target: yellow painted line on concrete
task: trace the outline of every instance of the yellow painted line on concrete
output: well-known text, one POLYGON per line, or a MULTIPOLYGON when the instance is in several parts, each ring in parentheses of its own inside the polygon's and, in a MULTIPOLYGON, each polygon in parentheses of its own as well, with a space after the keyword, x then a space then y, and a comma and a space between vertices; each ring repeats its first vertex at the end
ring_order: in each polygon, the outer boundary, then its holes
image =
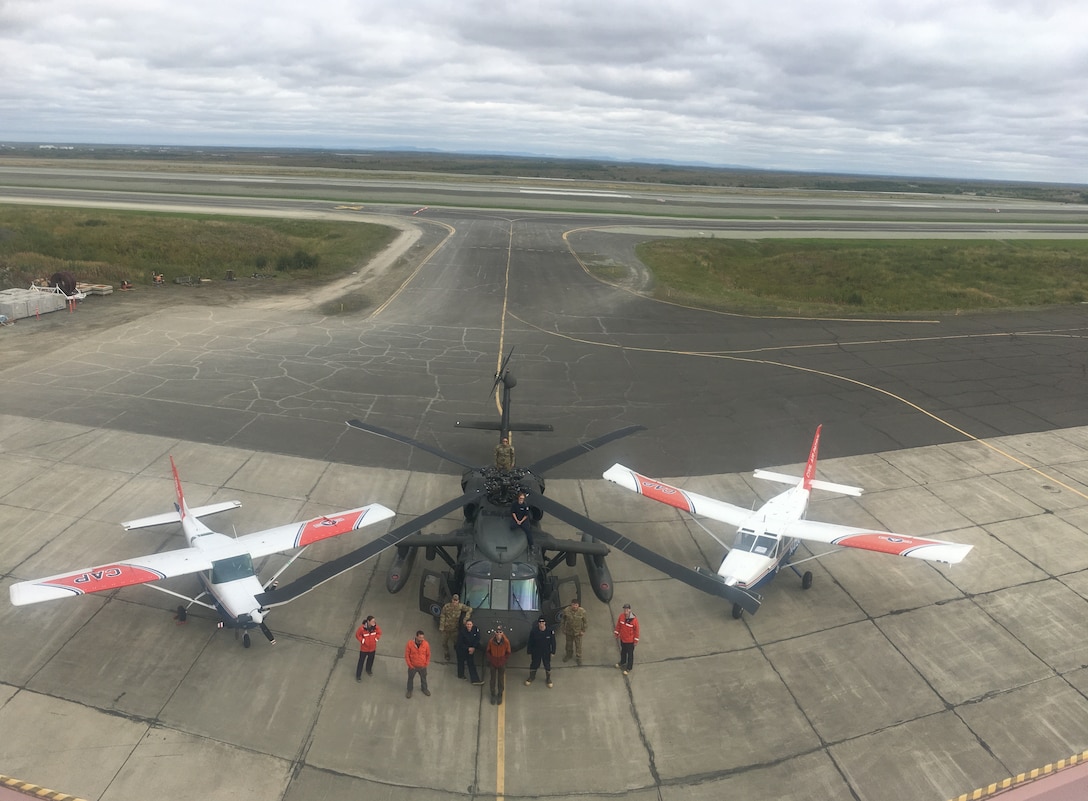
POLYGON ((505 708, 507 701, 504 697, 503 703, 497 706, 497 717, 496 732, 497 736, 496 753, 496 787, 495 791, 496 801, 502 801, 505 797, 505 708))
POLYGON ((1088 758, 1088 750, 1079 754, 1018 775, 1014 777, 1009 777, 1001 781, 956 797, 949 801, 978 801, 1015 787, 1057 772, 1065 768, 1084 763, 1088 758))
POLYGON ((83 801, 83 799, 63 793, 50 790, 0 774, 0 785, 24 794, 38 798, 51 799, 51 801, 83 801))
POLYGON ((634 347, 591 340, 563 334, 545 329, 511 313, 510 315, 530 328, 565 340, 598 347, 636 352, 665 354, 724 360, 756 365, 775 367, 819 376, 835 381, 847 383, 885 396, 912 409, 961 435, 967 440, 978 444, 1028 470, 1049 482, 1079 497, 1088 500, 1088 494, 1037 467, 1026 462, 1011 453, 960 428, 947 420, 902 396, 880 387, 856 379, 822 370, 774 360, 739 356, 717 352, 686 351, 666 348, 634 347))

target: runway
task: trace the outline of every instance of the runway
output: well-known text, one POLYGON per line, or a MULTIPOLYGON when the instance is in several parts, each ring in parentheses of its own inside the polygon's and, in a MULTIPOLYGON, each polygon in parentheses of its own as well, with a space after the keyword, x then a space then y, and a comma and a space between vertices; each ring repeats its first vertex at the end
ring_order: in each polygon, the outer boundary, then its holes
MULTIPOLYGON (((501 714, 436 666, 435 698, 405 701, 398 650, 424 618, 410 595, 388 596, 382 586, 387 556, 276 612, 277 647, 243 650, 202 621, 173 627, 169 600, 142 588, 56 606, 0 610, 0 730, 36 732, 0 746, 0 772, 95 800, 197 795, 234 798, 459 797, 805 798, 824 797, 943 799, 1087 749, 1085 655, 1076 625, 1088 607, 1085 472, 1088 456, 1084 308, 920 320, 755 319, 690 310, 641 297, 632 243, 666 225, 728 232, 737 220, 633 221, 629 215, 385 206, 352 212, 321 200, 259 200, 267 209, 347 216, 398 215, 428 230, 435 246, 420 253, 413 276, 388 304, 353 319, 247 308, 182 307, 75 341, 62 353, 0 372, 0 446, 8 466, 0 480, 2 583, 178 544, 162 534, 124 535, 117 521, 164 511, 170 500, 166 453, 206 498, 244 500, 231 522, 239 532, 376 499, 409 516, 454 493, 458 469, 401 445, 347 430, 342 421, 357 416, 483 463, 494 445, 488 435, 456 428, 456 421, 498 416, 488 392, 499 355, 514 347, 514 417, 554 424, 554 433, 518 435, 521 462, 633 422, 649 429, 549 474, 548 494, 683 563, 716 566, 721 549, 697 527, 599 481, 600 472, 615 461, 739 503, 765 498, 769 489, 749 472, 801 463, 816 424, 825 424, 822 474, 869 490, 861 499, 823 499, 812 512, 827 519, 973 543, 970 559, 953 571, 870 554, 843 553, 815 564, 812 591, 784 574, 756 616, 733 622, 722 605, 620 555, 610 557, 619 603, 632 602, 648 632, 630 678, 614 672, 609 618, 619 613, 591 599, 592 657, 584 668, 558 670, 555 690, 516 688, 501 714), (376 614, 385 631, 374 688, 355 685, 351 634, 360 614, 376 614), (582 268, 603 261, 626 267, 623 287, 601 284, 582 268)), ((125 194, 94 196, 103 203, 195 204, 196 200, 125 194)), ((349 548, 338 543, 306 557, 321 562, 349 548)), ((951 225, 933 218, 911 223, 922 233, 951 225)), ((872 220, 866 232, 901 225, 872 220)))

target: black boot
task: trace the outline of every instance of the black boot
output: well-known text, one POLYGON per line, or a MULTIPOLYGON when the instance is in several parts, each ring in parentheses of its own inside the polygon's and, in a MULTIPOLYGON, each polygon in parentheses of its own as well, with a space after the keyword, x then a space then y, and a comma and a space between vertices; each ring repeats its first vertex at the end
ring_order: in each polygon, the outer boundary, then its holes
POLYGON ((535 670, 530 670, 529 675, 526 681, 524 682, 526 686, 529 686, 535 679, 537 671, 535 670))

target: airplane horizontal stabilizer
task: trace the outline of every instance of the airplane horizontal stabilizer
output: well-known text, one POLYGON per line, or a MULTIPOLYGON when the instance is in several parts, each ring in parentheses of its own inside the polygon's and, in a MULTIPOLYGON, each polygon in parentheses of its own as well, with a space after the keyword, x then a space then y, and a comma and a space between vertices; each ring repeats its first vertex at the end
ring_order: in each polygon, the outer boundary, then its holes
MULTIPOLYGON (((176 511, 164 513, 121 523, 125 530, 150 527, 180 522, 180 514, 176 511)), ((241 501, 233 500, 189 509, 191 516, 198 518, 241 507, 241 501)))
MULTIPOLYGON (((859 496, 864 492, 862 488, 825 481, 814 478, 811 483, 812 488, 853 496, 859 496)), ((759 469, 753 472, 754 477, 794 486, 799 485, 803 481, 802 477, 789 475, 766 470, 759 469)))

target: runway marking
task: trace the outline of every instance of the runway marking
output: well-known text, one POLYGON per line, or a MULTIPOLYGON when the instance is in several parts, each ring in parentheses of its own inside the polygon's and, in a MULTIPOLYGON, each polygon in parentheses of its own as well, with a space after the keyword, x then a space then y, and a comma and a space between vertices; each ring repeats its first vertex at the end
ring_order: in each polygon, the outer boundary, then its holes
POLYGON ((506 700, 496 707, 497 715, 496 732, 497 736, 496 751, 496 800, 501 801, 505 796, 505 712, 506 700))
POLYGON ((367 321, 372 321, 396 299, 416 277, 419 273, 441 249, 445 247, 457 231, 454 227, 442 222, 435 221, 436 224, 446 228, 448 232, 447 236, 423 259, 417 267, 393 293, 366 318, 367 321))
MULTIPOLYGON (((752 358, 723 353, 692 351, 658 348, 634 347, 610 343, 603 343, 563 334, 543 328, 515 315, 510 314, 515 319, 534 330, 580 344, 627 351, 687 356, 727 360, 757 365, 785 368, 851 384, 883 395, 911 408, 959 434, 968 440, 979 444, 1050 482, 1088 501, 1088 494, 1069 485, 1055 477, 988 442, 960 428, 949 421, 913 402, 888 390, 859 380, 817 369, 772 360, 752 358)), ((992 333, 980 336, 994 336, 992 333)), ((956 339, 966 335, 956 335, 956 339)))

